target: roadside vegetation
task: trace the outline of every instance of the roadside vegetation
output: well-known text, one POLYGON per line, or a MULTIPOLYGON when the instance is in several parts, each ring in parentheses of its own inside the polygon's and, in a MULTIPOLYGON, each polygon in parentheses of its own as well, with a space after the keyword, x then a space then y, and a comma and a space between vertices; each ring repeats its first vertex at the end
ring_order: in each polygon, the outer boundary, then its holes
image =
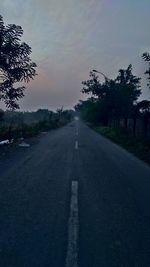
POLYGON ((93 129, 102 135, 108 138, 115 143, 119 144, 121 146, 129 151, 142 160, 150 164, 150 141, 146 139, 142 138, 133 137, 130 133, 121 128, 115 128, 100 126, 95 127, 97 126, 90 125, 93 129))
POLYGON ((63 110, 62 108, 55 111, 57 112, 50 111, 47 109, 40 109, 35 112, 27 112, 7 111, 5 112, 1 110, 0 113, 1 114, 0 119, 0 141, 6 140, 7 139, 11 142, 12 138, 15 142, 16 141, 21 138, 27 138, 35 136, 44 131, 49 131, 49 130, 58 128, 65 125, 66 124, 72 120, 73 115, 73 111, 71 110, 63 110))
MULTIPOLYGON (((90 72, 90 76, 88 80, 82 82, 83 87, 81 92, 89 96, 87 100, 79 102, 75 107, 76 112, 78 112, 83 120, 87 122, 93 128, 101 134, 109 138, 113 141, 121 145, 140 158, 150 163, 150 101, 147 99, 140 101, 139 98, 142 92, 141 83, 141 78, 134 75, 132 65, 130 65, 125 69, 120 69, 116 78, 114 79, 110 79, 101 72, 94 70, 90 72), (104 80, 102 83, 97 73, 101 74, 104 80)), ((147 76, 148 82, 150 79, 150 55, 145 52, 142 56, 149 66, 145 72, 147 76)), ((149 82, 148 86, 150 86, 149 82)))

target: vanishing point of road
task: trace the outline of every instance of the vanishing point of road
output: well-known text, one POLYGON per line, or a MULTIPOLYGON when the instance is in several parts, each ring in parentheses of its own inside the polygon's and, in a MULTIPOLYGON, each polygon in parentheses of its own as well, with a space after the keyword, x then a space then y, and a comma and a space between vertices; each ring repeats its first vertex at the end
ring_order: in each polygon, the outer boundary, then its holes
POLYGON ((145 164, 123 149, 95 132, 79 120, 75 120, 63 128, 42 134, 35 143, 28 148, 18 147, 13 153, 9 153, 7 157, 2 157, 0 161, 0 267, 7 267, 150 267, 150 168, 145 164))

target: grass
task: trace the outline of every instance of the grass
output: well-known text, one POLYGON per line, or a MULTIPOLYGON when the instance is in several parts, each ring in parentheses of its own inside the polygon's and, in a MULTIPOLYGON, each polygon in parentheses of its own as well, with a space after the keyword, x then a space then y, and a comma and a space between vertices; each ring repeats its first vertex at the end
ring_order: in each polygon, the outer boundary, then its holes
POLYGON ((92 124, 92 128, 102 135, 108 138, 113 141, 113 142, 118 144, 127 150, 132 153, 140 159, 150 164, 150 140, 146 140, 141 138, 134 137, 123 129, 98 126, 93 126, 92 124))
POLYGON ((60 121, 56 119, 57 120, 47 121, 40 121, 36 123, 29 124, 12 124, 11 127, 7 124, 0 124, 0 141, 7 139, 12 139, 17 140, 22 137, 27 138, 33 137, 38 135, 40 132, 45 131, 49 131, 49 130, 58 128, 63 126, 70 121, 60 121))

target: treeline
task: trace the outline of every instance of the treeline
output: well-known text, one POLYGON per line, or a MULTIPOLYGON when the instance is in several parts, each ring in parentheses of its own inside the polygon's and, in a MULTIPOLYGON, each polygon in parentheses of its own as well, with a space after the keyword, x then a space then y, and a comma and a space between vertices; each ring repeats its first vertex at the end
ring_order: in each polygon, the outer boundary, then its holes
MULTIPOLYGON (((100 82, 99 77, 96 73, 97 71, 94 70, 90 72, 90 78, 87 80, 82 82, 83 87, 81 92, 90 96, 87 100, 83 101, 80 100, 78 104, 75 106, 75 110, 80 113, 83 119, 87 121, 96 125, 100 125, 117 127, 121 127, 128 128, 129 119, 131 125, 131 118, 132 120, 132 130, 133 134, 137 134, 136 127, 140 118, 143 122, 143 126, 144 136, 148 136, 147 131, 150 131, 149 127, 150 113, 150 101, 147 99, 140 101, 139 102, 139 98, 142 92, 141 89, 141 78, 134 76, 132 72, 132 65, 129 65, 127 69, 120 69, 116 78, 114 79, 109 79, 104 74, 105 82, 100 82)), ((148 53, 144 53, 143 56, 144 60, 150 62, 150 57, 148 53)), ((150 68, 144 73, 148 75, 148 79, 150 79, 150 68)))
POLYGON ((38 134, 39 132, 44 131, 48 131, 62 126, 72 120, 74 114, 73 110, 63 110, 63 108, 61 108, 54 112, 47 109, 40 109, 35 112, 26 112, 10 111, 6 111, 0 110, 0 141, 7 139, 10 141, 13 139, 16 140, 20 138, 26 138, 34 136, 38 134))

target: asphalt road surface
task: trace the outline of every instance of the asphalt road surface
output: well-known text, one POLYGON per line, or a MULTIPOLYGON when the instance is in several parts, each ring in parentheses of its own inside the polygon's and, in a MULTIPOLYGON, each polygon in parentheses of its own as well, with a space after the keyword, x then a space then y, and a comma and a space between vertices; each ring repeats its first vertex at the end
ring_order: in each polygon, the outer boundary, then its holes
POLYGON ((42 135, 36 143, 27 148, 19 147, 12 153, 0 160, 0 267, 6 267, 122 267, 150 267, 150 168, 145 164, 124 150, 87 127, 83 122, 76 120, 62 128, 42 135))

